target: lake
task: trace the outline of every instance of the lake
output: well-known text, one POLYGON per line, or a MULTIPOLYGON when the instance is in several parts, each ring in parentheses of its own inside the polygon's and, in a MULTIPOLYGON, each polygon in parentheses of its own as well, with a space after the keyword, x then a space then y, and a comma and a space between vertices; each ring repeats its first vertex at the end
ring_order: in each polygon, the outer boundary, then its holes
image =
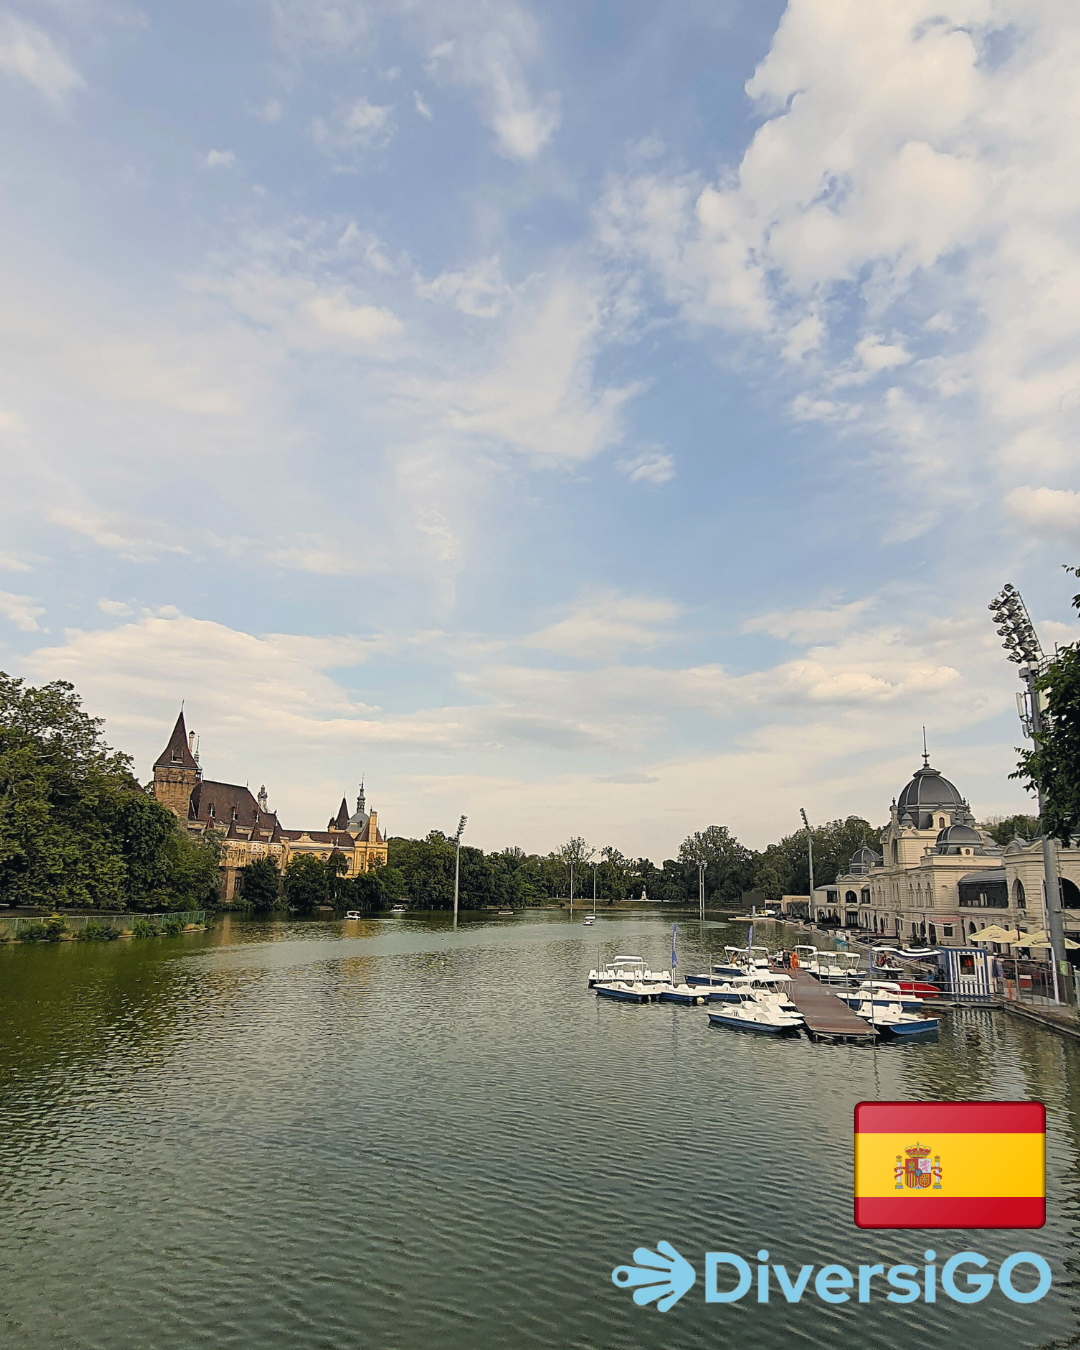
MULTIPOLYGON (((0 949, 0 1345, 38 1350, 320 1349, 334 1347, 476 1350, 587 1347, 844 1347, 934 1350, 1072 1344, 1080 1329, 1080 1054, 1072 1043, 996 1011, 947 1011, 938 1044, 862 1049, 765 1040, 708 1026, 704 1009, 598 1001, 585 986, 596 957, 632 952, 666 968, 671 918, 654 912, 601 918, 592 930, 551 911, 507 919, 465 917, 456 933, 443 916, 274 923, 227 920, 203 936, 0 949), (852 1225, 852 1108, 861 1098, 1039 1098, 1048 1105, 1048 1225, 1039 1232, 861 1232, 852 1225), (811 1292, 800 1302, 705 1304, 701 1287, 704 1251, 730 1251, 787 1265, 921 1262, 928 1242, 940 1258, 972 1248, 996 1263, 1013 1250, 1035 1250, 1052 1264, 1055 1286, 1041 1302, 1023 1307, 995 1291, 981 1304, 888 1304, 883 1286, 868 1304, 825 1305, 811 1292), (699 1283, 667 1314, 637 1307, 610 1272, 662 1238, 697 1266, 699 1283)), ((680 970, 697 970, 746 926, 680 924, 680 970)))

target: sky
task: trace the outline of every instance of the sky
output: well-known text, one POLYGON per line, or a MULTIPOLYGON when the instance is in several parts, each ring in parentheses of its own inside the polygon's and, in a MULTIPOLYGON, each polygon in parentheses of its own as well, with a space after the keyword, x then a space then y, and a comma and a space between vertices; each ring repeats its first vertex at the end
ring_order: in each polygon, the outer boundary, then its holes
POLYGON ((1017 683, 986 606, 1005 581, 1020 586, 1046 648, 1080 637, 1062 564, 1080 562, 1080 93, 1080 9, 1064 0, 626 0, 618 7, 510 0, 0 0, 0 667, 33 683, 70 679, 145 781, 183 702, 207 778, 264 784, 285 826, 319 828, 361 778, 389 833, 419 836, 468 816, 466 843, 549 852, 571 835, 662 861, 689 832, 723 823, 754 848, 812 822, 859 814, 878 824, 921 759, 921 737, 981 818, 1031 809, 1014 781, 1017 683))

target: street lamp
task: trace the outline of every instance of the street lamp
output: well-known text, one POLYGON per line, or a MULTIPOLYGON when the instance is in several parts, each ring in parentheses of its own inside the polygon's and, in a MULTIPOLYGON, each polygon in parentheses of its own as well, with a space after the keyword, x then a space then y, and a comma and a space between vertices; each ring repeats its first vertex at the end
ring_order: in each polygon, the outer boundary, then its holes
POLYGON ((812 831, 804 808, 800 808, 800 813, 803 821, 807 836, 809 879, 809 890, 808 921, 813 922, 814 898, 814 884, 812 842, 812 831))
POLYGON ((705 920, 705 874, 707 866, 707 862, 699 857, 697 863, 699 874, 699 919, 703 928, 705 920))
POLYGON ((456 851, 455 856, 455 869, 453 915, 453 927, 457 927, 459 899, 460 855, 461 837, 467 822, 467 817, 462 814, 454 839, 456 851))
POLYGON ((593 880, 593 907, 592 911, 594 919, 596 915, 597 889, 597 876, 598 860, 592 860, 592 866, 594 875, 593 880))
MULTIPOLYGON (((1023 734, 1037 742, 1045 727, 1036 681, 1050 663, 1042 649, 1026 606, 1019 591, 1007 583, 988 606, 999 626, 996 631, 1004 638, 1003 646, 1009 654, 1008 659, 1020 667, 1019 674, 1026 687, 1026 694, 1017 695, 1023 734)), ((1047 926, 1052 947, 1055 1001, 1060 1002, 1058 974, 1065 971, 1064 931, 1060 905, 1061 894, 1055 843, 1043 829, 1042 841, 1046 898, 1047 926)), ((1042 790, 1036 783, 1038 807, 1041 820, 1043 809, 1042 790)))

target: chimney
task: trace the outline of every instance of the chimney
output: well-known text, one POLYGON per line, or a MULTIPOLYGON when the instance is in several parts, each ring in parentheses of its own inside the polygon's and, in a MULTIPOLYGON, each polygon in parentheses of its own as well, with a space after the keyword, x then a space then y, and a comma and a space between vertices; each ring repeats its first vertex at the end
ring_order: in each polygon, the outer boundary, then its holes
POLYGON ((188 739, 189 749, 190 754, 194 752, 195 742, 195 735, 194 731, 190 731, 188 739))

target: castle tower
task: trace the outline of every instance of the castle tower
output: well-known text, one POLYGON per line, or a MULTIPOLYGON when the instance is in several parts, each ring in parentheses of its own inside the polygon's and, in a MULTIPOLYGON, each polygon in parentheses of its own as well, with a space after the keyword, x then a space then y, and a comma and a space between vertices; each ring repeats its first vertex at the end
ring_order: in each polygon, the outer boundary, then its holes
POLYGON ((181 821, 186 822, 189 816, 189 802, 192 791, 201 777, 199 766, 190 749, 183 712, 181 710, 169 741, 163 752, 154 765, 153 794, 156 799, 175 813, 181 821))

